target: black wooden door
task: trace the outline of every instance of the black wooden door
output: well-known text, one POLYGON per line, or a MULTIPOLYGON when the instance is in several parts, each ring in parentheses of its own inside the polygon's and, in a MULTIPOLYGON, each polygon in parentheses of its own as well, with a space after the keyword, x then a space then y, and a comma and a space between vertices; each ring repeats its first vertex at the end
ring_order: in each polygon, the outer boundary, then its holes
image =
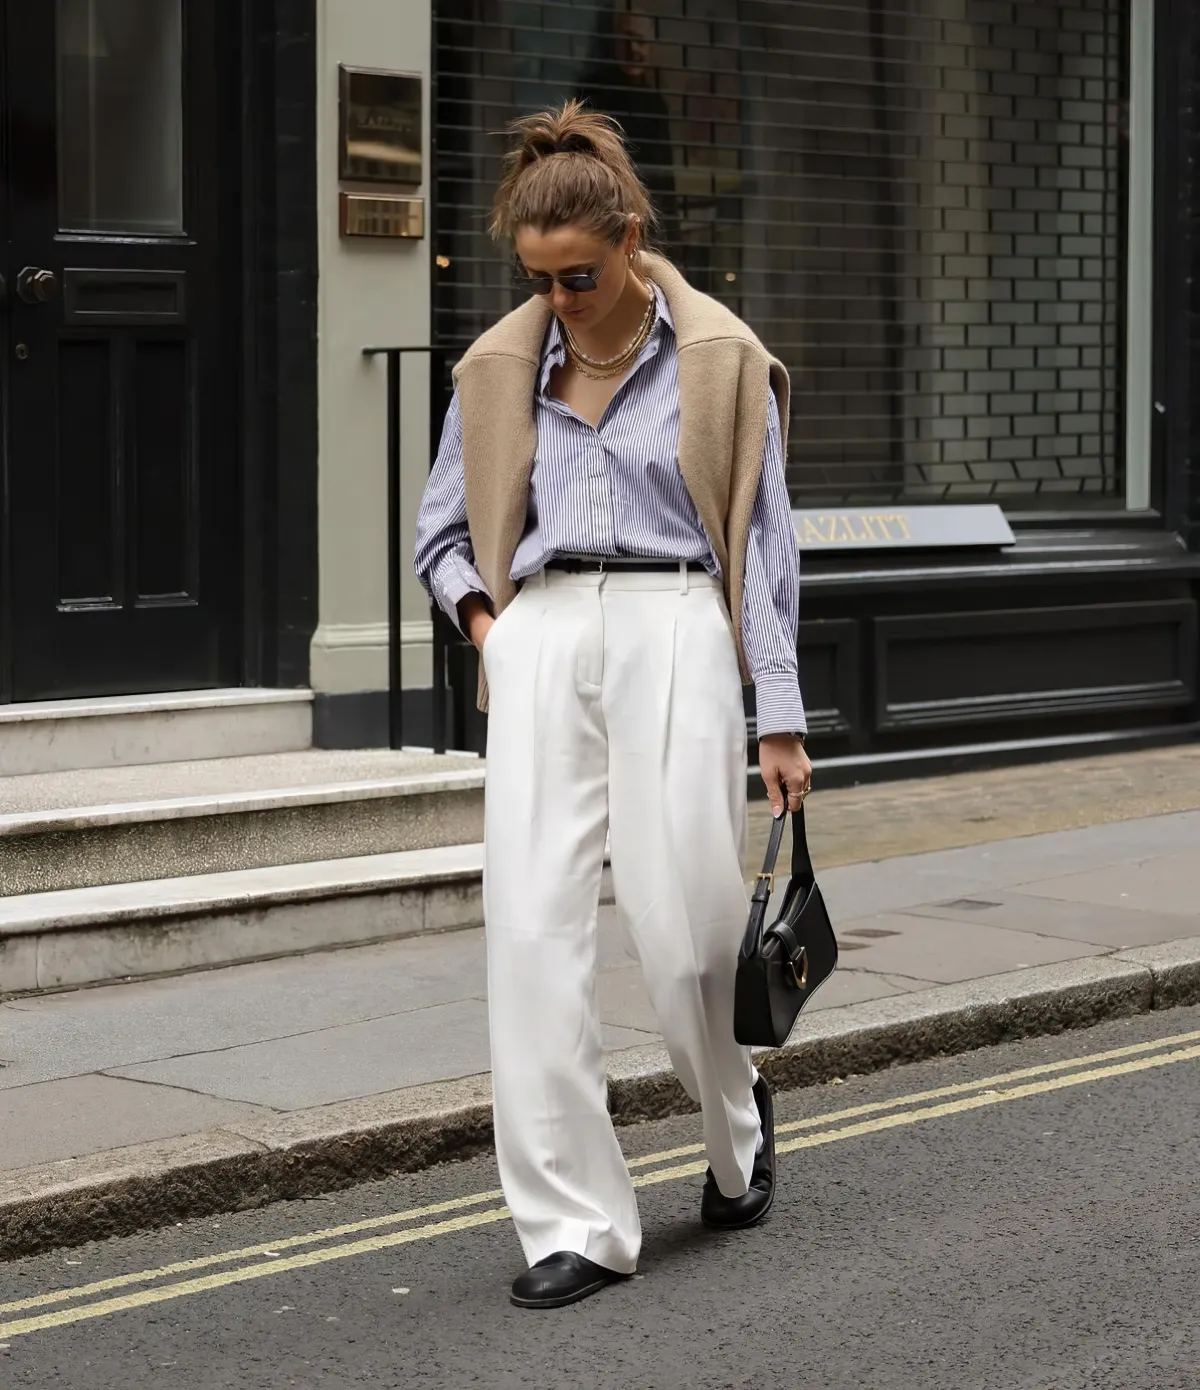
POLYGON ((238 683, 239 524, 237 438, 236 266, 225 253, 237 243, 237 221, 222 183, 223 127, 235 104, 223 90, 218 4, 204 0, 3 0, 5 144, 3 341, 7 382, 6 591, 8 698, 20 700, 210 687, 238 683))

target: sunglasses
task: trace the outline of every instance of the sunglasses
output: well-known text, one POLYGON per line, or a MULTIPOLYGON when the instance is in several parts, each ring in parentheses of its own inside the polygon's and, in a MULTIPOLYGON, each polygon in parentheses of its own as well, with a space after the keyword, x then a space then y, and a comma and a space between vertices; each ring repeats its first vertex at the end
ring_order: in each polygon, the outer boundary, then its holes
POLYGON ((599 279, 611 256, 611 252, 601 265, 588 273, 572 274, 561 276, 542 275, 530 276, 523 273, 523 268, 518 265, 514 270, 512 283, 516 288, 534 295, 550 295, 556 282, 570 293, 591 293, 597 289, 599 279))

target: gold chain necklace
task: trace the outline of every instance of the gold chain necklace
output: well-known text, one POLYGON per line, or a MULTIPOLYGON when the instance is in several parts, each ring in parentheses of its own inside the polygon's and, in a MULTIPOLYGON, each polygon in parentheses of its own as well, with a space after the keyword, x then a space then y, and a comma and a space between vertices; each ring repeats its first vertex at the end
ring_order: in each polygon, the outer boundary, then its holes
POLYGON ((563 325, 565 335, 576 358, 594 368, 604 368, 628 357, 633 346, 644 332, 654 313, 655 303, 653 296, 651 296, 642 319, 631 343, 624 349, 608 359, 593 359, 581 350, 575 342, 566 324, 563 325))
POLYGON ((652 297, 633 340, 617 356, 601 361, 592 359, 582 352, 575 343, 568 329, 564 323, 564 342, 569 360, 578 372, 592 380, 610 379, 625 372, 645 345, 656 321, 656 300, 652 297))

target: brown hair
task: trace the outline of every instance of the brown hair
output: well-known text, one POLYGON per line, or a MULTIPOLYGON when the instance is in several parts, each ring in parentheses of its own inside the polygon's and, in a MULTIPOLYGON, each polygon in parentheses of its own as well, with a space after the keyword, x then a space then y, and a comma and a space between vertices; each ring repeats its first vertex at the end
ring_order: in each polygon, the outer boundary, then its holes
POLYGON ((541 232, 576 223, 615 245, 626 232, 632 215, 638 219, 640 245, 656 220, 650 198, 627 151, 621 127, 614 119, 592 110, 577 100, 570 100, 558 107, 519 119, 508 128, 513 142, 504 160, 502 179, 495 197, 490 232, 495 239, 512 238, 521 227, 532 226, 541 232))

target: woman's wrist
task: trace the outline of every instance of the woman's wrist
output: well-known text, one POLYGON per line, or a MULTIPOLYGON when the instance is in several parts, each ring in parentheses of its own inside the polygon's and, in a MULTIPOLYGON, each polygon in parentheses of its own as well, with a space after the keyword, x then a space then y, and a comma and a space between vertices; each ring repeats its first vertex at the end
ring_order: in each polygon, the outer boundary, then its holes
POLYGON ((494 619, 489 605, 482 595, 474 592, 465 596, 458 605, 459 623, 461 629, 476 647, 481 647, 484 636, 494 619))

